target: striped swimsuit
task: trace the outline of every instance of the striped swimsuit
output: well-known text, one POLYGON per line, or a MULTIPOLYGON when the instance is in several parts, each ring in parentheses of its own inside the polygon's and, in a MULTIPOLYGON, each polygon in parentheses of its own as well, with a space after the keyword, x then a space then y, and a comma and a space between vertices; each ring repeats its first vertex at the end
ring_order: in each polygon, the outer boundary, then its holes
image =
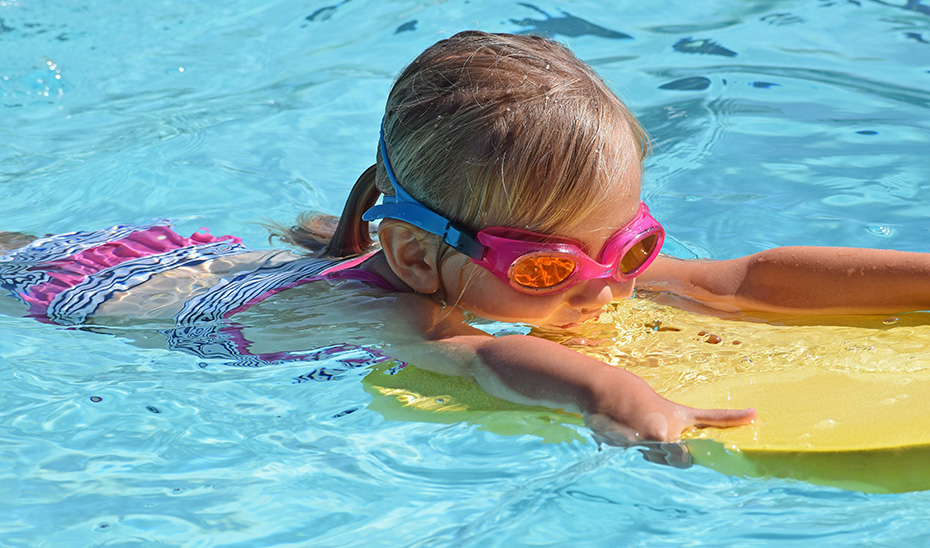
MULTIPOLYGON (((139 286, 158 274, 182 267, 195 266, 214 259, 252 252, 236 237, 195 233, 189 237, 180 236, 171 229, 168 220, 138 225, 121 225, 98 231, 69 233, 42 238, 23 247, 0 254, 0 289, 29 306, 28 315, 45 322, 68 326, 79 326, 114 294, 139 286)), ((360 351, 362 356, 354 359, 352 367, 389 359, 353 345, 337 345, 300 353, 250 354, 247 349, 250 344, 242 337, 241 327, 230 321, 230 317, 281 291, 318 280, 359 279, 389 290, 393 289, 383 279, 366 271, 354 269, 369 256, 347 259, 302 258, 276 263, 264 263, 250 270, 234 274, 186 301, 174 318, 174 327, 158 331, 166 336, 168 349, 179 350, 207 359, 217 359, 234 365, 257 366, 294 360, 321 359, 338 351, 360 351)))

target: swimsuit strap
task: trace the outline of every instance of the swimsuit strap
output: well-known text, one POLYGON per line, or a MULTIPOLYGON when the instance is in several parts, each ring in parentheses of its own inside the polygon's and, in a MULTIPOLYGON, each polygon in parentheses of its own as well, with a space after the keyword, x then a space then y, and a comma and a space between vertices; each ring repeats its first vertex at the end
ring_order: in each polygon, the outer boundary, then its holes
POLYGON ((362 270, 356 268, 375 254, 377 252, 372 252, 346 261, 321 273, 321 277, 328 280, 356 280, 366 282, 388 291, 397 291, 389 282, 379 275, 373 272, 362 270))
POLYGON ((169 349, 182 351, 207 359, 221 359, 230 364, 244 366, 258 366, 289 361, 306 359, 305 353, 292 353, 286 352, 255 354, 249 352, 250 343, 242 336, 242 327, 227 319, 282 291, 316 281, 339 279, 357 279, 373 283, 386 289, 393 290, 381 277, 355 268, 370 257, 372 253, 350 259, 333 259, 305 258, 273 264, 268 261, 256 268, 222 281, 201 294, 189 300, 175 317, 174 328, 159 331, 167 338, 169 349))
POLYGON ((187 301, 182 309, 175 317, 175 323, 180 326, 203 322, 211 322, 227 318, 281 291, 320 279, 320 273, 337 265, 342 261, 338 259, 327 260, 312 258, 305 258, 274 264, 267 262, 252 270, 240 273, 232 278, 221 281, 203 293, 187 301))

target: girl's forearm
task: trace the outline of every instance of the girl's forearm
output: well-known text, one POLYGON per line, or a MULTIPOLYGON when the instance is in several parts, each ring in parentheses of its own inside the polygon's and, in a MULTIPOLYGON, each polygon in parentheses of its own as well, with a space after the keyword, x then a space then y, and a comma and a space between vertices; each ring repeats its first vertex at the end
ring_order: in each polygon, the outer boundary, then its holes
POLYGON ((541 404, 583 413, 587 422, 602 434, 624 442, 642 440, 675 441, 684 429, 693 426, 733 426, 747 423, 755 418, 754 410, 698 410, 679 405, 662 398, 643 380, 629 372, 606 364, 551 341, 530 336, 513 335, 504 337, 455 337, 445 340, 441 344, 466 347, 475 353, 468 372, 484 390, 503 399, 520 403, 541 404))
POLYGON ((746 298, 767 302, 792 309, 807 309, 840 312, 881 313, 930 308, 930 254, 868 249, 791 247, 774 249, 754 256, 738 289, 738 294, 746 298))
POLYGON ((666 290, 687 296, 712 306, 785 312, 846 313, 889 313, 930 308, 930 254, 870 249, 814 247, 781 247, 736 259, 720 261, 693 261, 664 258, 656 269, 637 280, 638 287, 651 290, 666 290))
MULTIPOLYGON (((513 335, 498 338, 484 337, 468 341, 474 352, 474 358, 470 364, 470 375, 487 391, 502 398, 523 403, 542 404, 578 412, 586 412, 591 409, 596 385, 608 382, 613 388, 618 398, 624 397, 626 393, 638 390, 652 391, 645 382, 629 372, 615 368, 554 342, 531 336, 513 335)), ((445 343, 457 344, 461 339, 451 339, 445 343)))

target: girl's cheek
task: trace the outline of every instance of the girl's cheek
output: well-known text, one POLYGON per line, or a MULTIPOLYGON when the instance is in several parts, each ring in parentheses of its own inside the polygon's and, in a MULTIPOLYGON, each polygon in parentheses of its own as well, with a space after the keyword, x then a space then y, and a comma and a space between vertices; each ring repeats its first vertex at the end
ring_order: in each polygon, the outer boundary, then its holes
POLYGON ((443 266, 443 285, 446 303, 456 304, 462 308, 483 317, 504 321, 539 321, 549 318, 563 303, 560 295, 532 296, 517 291, 488 271, 472 262, 466 257, 460 255, 448 259, 443 266))
POLYGON ((632 296, 635 283, 635 280, 631 280, 627 282, 611 282, 611 289, 613 293, 613 300, 621 300, 626 299, 632 296))

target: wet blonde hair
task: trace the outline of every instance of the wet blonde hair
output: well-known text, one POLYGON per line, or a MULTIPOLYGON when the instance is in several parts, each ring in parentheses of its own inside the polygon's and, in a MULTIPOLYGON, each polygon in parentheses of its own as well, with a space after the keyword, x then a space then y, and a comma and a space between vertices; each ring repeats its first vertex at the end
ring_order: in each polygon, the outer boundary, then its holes
MULTIPOLYGON (((428 48, 399 75, 388 98, 383 124, 388 156, 399 182, 410 195, 434 210, 472 230, 498 225, 555 234, 575 226, 609 194, 625 190, 631 169, 646 156, 648 139, 637 120, 591 68, 561 44, 539 36, 461 32, 428 48)), ((360 216, 376 202, 381 193, 394 194, 379 152, 377 164, 365 171, 353 187, 337 226, 329 238, 327 223, 318 216, 306 218, 282 236, 288 241, 312 249, 325 245, 320 254, 335 257, 358 255, 372 246, 368 224, 360 216)))

